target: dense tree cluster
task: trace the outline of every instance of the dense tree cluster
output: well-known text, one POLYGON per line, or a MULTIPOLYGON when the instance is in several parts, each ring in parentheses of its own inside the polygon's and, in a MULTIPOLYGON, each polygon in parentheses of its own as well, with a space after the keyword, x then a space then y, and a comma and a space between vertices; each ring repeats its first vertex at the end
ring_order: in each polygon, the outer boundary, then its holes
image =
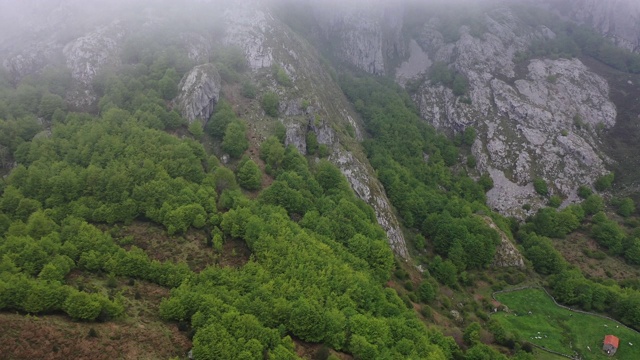
MULTIPOLYGON (((189 137, 178 138, 163 129, 185 130, 183 120, 171 121, 176 114, 160 104, 160 94, 144 97, 141 104, 129 100, 145 93, 146 85, 125 96, 133 79, 113 75, 104 90, 100 116, 72 113, 62 117, 52 128, 51 135, 31 140, 28 135, 14 150, 19 165, 2 184, 0 202, 0 309, 37 313, 64 312, 74 319, 84 321, 116 319, 123 316, 126 302, 121 297, 80 289, 66 281, 71 270, 145 280, 174 289, 159 309, 166 320, 189 321, 194 329, 194 354, 199 358, 253 358, 298 359, 290 335, 311 342, 320 342, 363 359, 398 357, 449 359, 461 350, 449 339, 427 330, 393 289, 383 287, 394 267, 394 257, 372 209, 356 197, 340 171, 326 160, 310 163, 292 147, 285 148, 276 137, 262 143, 260 155, 274 180, 256 199, 249 199, 239 189, 260 190, 263 175, 255 161, 243 158, 233 170, 222 165, 205 151, 203 145, 189 137), (142 249, 132 246, 123 247, 108 234, 91 224, 129 223, 136 220, 163 224, 169 234, 184 232, 193 227, 210 229, 212 246, 220 251, 225 240, 242 239, 252 252, 248 263, 236 269, 212 265, 196 275, 186 264, 154 261, 142 249)), ((239 121, 233 117, 226 125, 224 135, 212 134, 230 154, 229 129, 239 121)), ((434 295, 426 284, 422 290, 424 302, 434 295)), ((223 103, 217 113, 226 111, 223 103)))
MULTIPOLYGON (((492 260, 500 240, 498 233, 488 225, 489 221, 496 221, 508 233, 509 229, 504 220, 486 207, 485 185, 466 176, 452 171, 451 167, 459 162, 459 149, 448 139, 421 120, 414 110, 410 99, 393 85, 368 78, 345 77, 342 85, 347 96, 353 101, 365 120, 365 124, 372 137, 364 143, 371 163, 375 167, 389 197, 407 227, 419 229, 431 242, 437 254, 447 258, 439 268, 446 274, 451 273, 449 264, 453 264, 453 280, 447 276, 445 282, 453 286, 456 282, 456 271, 461 272, 467 269, 480 269, 486 267, 492 260), (482 217, 482 213, 491 215, 492 219, 482 217)), ((461 135, 459 144, 469 146, 475 139, 475 130, 470 128, 461 135)))

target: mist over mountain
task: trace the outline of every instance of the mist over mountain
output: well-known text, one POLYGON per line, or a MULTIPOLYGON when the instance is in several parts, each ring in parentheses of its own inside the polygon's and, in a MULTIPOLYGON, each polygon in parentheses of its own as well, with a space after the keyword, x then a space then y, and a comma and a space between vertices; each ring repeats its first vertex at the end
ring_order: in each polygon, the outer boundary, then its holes
MULTIPOLYGON (((260 0, 0 1, 0 322, 21 330, 0 334, 0 353, 22 358, 371 359, 539 359, 549 350, 586 359, 600 359, 601 333, 582 332, 562 316, 544 316, 532 322, 559 321, 548 327, 567 335, 553 345, 528 333, 532 328, 509 317, 525 310, 497 302, 494 291, 543 286, 561 304, 613 317, 628 327, 640 330, 640 231, 636 203, 640 198, 640 126, 640 2, 629 0, 461 0, 439 1, 399 0, 260 0)), ((635 347, 619 347, 619 358, 636 358, 635 347)))

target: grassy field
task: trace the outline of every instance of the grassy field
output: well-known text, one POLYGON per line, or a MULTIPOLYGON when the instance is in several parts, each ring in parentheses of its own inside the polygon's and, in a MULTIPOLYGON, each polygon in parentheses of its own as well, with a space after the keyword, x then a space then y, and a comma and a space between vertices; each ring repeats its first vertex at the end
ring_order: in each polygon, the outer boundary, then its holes
POLYGON ((492 316, 502 323, 505 328, 518 334, 521 338, 538 345, 569 355, 579 354, 582 359, 612 359, 601 351, 604 336, 608 334, 614 335, 620 338, 620 346, 614 358, 631 360, 640 359, 640 334, 616 323, 596 316, 572 312, 557 306, 543 291, 535 289, 528 289, 509 293, 496 294, 497 300, 509 307, 510 312, 498 312, 492 316))

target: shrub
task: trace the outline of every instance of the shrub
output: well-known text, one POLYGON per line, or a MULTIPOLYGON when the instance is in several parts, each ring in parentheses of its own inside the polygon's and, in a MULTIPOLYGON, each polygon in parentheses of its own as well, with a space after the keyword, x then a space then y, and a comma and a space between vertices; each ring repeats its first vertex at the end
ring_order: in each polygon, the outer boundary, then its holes
POLYGON ((595 182, 594 187, 599 191, 604 191, 610 189, 614 180, 614 173, 610 173, 601 177, 595 182))
POLYGON ((259 168, 254 161, 248 160, 243 163, 240 166, 237 173, 237 178, 239 185, 243 188, 247 190, 256 190, 260 188, 262 180, 262 174, 259 168))
POLYGON ((404 288, 409 291, 413 291, 414 289, 413 283, 409 280, 404 283, 404 288))
POLYGON ((432 302, 435 298, 436 294, 436 291, 433 286, 429 281, 423 281, 420 285, 417 290, 418 295, 418 299, 423 303, 428 303, 432 302))
POLYGON ((469 156, 467 159, 467 166, 470 168, 475 168, 477 164, 477 161, 475 157, 476 156, 470 155, 469 156))
POLYGON ((268 92, 263 95, 261 103, 262 107, 266 114, 272 117, 277 117, 279 112, 278 107, 279 109, 279 97, 276 93, 272 92, 268 92))
POLYGON ((580 198, 585 199, 592 195, 592 191, 589 187, 585 185, 581 185, 577 190, 577 193, 580 198))
POLYGON ((246 128, 244 124, 239 121, 232 121, 227 127, 223 138, 222 145, 223 150, 228 153, 231 157, 235 158, 239 158, 249 146, 248 141, 246 138, 246 128))
POLYGON ((464 75, 460 74, 456 74, 453 83, 452 88, 454 95, 459 96, 461 96, 467 93, 468 89, 468 81, 466 77, 464 75))
POLYGON ((557 208, 561 205, 562 201, 562 200, 559 195, 554 195, 550 197, 548 204, 548 206, 555 208, 557 208))
POLYGON ((251 99, 255 99, 257 92, 257 87, 253 83, 249 81, 245 81, 242 86, 241 93, 245 98, 251 99))
POLYGON ((547 184, 544 179, 540 178, 536 178, 533 182, 534 188, 537 193, 543 196, 547 196, 548 194, 548 188, 547 184))
POLYGON ((291 86, 292 82, 290 78, 284 69, 276 65, 275 67, 274 65, 274 75, 278 84, 279 84, 283 86, 291 86))

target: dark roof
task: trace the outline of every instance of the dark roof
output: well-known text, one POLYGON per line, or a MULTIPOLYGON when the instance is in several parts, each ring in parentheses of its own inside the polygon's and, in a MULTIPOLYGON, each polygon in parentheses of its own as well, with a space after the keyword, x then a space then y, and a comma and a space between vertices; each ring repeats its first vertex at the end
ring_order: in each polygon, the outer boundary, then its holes
POLYGON ((604 340, 604 344, 606 345, 609 344, 617 348, 619 347, 619 338, 615 337, 617 336, 610 335, 606 335, 604 340))

